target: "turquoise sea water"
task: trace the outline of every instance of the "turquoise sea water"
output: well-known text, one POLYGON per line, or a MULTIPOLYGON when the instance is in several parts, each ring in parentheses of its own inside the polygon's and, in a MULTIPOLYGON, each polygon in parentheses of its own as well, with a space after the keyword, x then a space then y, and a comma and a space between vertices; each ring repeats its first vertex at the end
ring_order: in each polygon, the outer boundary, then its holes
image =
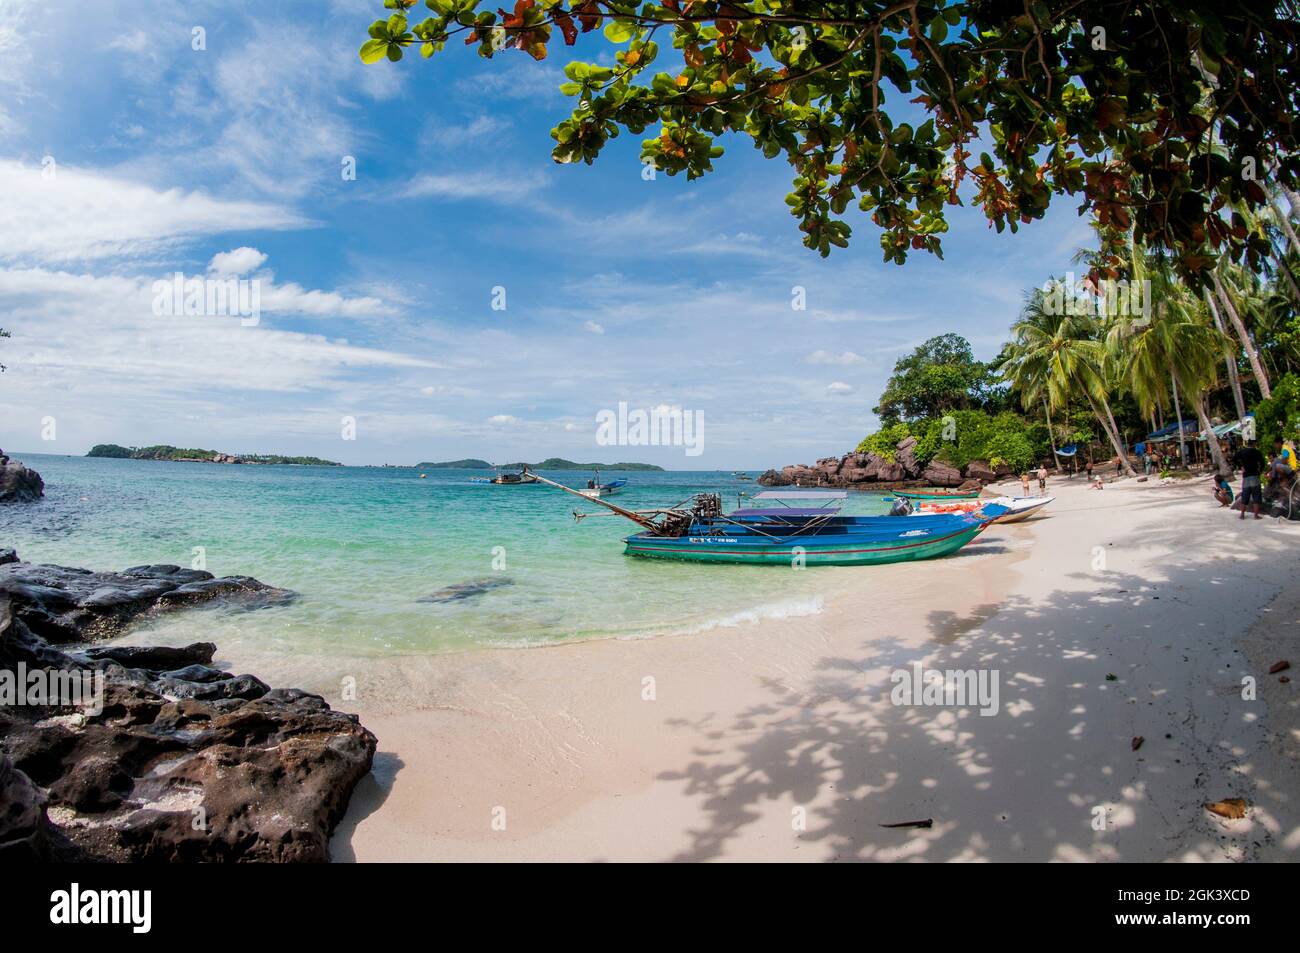
MULTIPOLYGON (((303 652, 370 656, 469 650, 478 647, 523 647, 571 639, 642 636, 697 630, 754 617, 814 612, 819 595, 850 579, 843 570, 689 564, 622 556, 622 539, 636 528, 616 515, 574 522, 572 511, 600 508, 545 486, 499 487, 469 482, 481 471, 430 470, 425 480, 409 469, 241 466, 102 459, 14 453, 44 476, 48 497, 37 505, 0 507, 0 546, 15 546, 23 559, 108 570, 151 562, 192 565, 201 546, 208 570, 218 575, 245 574, 301 593, 292 605, 253 612, 219 614, 214 640, 232 636, 278 654, 303 652), (496 584, 476 595, 448 602, 419 601, 443 588, 464 583, 496 584)), ((727 507, 761 488, 721 472, 601 472, 604 480, 627 478, 631 485, 612 500, 631 509, 667 505, 702 491, 722 492, 727 507)), ((881 496, 851 496, 847 513, 884 512, 881 496)), ((572 471, 543 474, 574 487, 584 485, 589 473, 572 471)))

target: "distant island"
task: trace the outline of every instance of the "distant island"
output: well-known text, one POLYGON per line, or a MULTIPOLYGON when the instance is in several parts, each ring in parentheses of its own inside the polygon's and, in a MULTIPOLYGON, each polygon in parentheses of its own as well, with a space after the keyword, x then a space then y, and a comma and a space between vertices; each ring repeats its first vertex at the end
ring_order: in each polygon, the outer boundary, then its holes
POLYGON ((325 466, 341 466, 340 463, 310 456, 289 456, 274 454, 231 454, 210 450, 190 448, 180 448, 168 445, 157 445, 140 448, 105 444, 94 446, 85 456, 89 457, 231 464, 325 466))
MULTIPOLYGON (((495 465, 498 469, 518 469, 525 466, 533 470, 613 470, 665 472, 664 468, 650 464, 625 462, 611 463, 580 463, 560 458, 548 458, 538 463, 510 463, 495 465)), ((492 469, 494 465, 482 460, 473 459, 445 462, 423 462, 416 465, 417 469, 492 469)))
POLYGON ((416 464, 416 468, 421 469, 477 469, 492 468, 491 464, 486 461, 478 459, 465 459, 456 461, 440 462, 423 462, 416 464))

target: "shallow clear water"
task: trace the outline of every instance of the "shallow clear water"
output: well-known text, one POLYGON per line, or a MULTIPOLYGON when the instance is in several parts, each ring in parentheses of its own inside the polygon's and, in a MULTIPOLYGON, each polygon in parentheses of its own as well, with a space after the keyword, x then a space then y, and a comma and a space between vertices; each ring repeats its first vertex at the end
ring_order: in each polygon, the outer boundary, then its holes
MULTIPOLYGON (((215 614, 203 632, 176 632, 177 637, 230 638, 279 655, 301 652, 377 656, 544 644, 569 639, 642 636, 705 628, 745 618, 817 612, 819 595, 850 580, 844 570, 695 564, 624 557, 621 539, 636 527, 616 516, 574 522, 572 511, 600 509, 545 486, 499 487, 469 482, 479 471, 431 470, 424 479, 408 469, 233 466, 16 454, 44 476, 48 497, 38 504, 0 507, 0 546, 15 546, 23 559, 107 570, 152 562, 192 565, 201 546, 208 570, 218 575, 245 574, 301 593, 289 606, 252 612, 215 614), (420 602, 420 598, 462 583, 484 583, 484 591, 452 602, 420 602)), ((758 492, 756 484, 736 481, 728 472, 602 472, 602 479, 627 478, 631 485, 612 500, 632 509, 673 504, 696 492, 720 491, 729 509, 740 492, 758 492)), ((852 495, 846 513, 885 512, 882 496, 852 495)), ((193 612, 153 622, 153 628, 193 628, 193 612)), ((568 485, 584 485, 590 473, 571 471, 544 474, 568 485)))

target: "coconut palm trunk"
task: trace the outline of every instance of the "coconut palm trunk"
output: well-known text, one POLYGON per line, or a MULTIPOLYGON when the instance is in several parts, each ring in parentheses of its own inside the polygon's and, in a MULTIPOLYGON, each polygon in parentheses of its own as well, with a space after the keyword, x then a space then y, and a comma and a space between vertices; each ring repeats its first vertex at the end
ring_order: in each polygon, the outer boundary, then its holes
MULTIPOLYGON (((1229 355, 1225 360, 1230 385, 1233 395, 1238 420, 1245 418, 1246 410, 1235 355, 1229 355)), ((1224 324, 1214 300, 1214 296, 1207 287, 1205 291, 1205 299, 1217 330, 1226 335, 1227 333, 1224 324)))
POLYGON ((1090 394, 1087 399, 1094 415, 1106 433, 1118 458, 1126 474, 1130 476, 1136 476, 1136 472, 1131 463, 1125 449, 1112 413, 1109 404, 1104 397, 1099 398, 1104 414, 1090 394))
POLYGON ((1246 352, 1254 376, 1264 398, 1272 397, 1267 373, 1251 338, 1217 271, 1212 271, 1211 276, 1215 289, 1246 352))
POLYGON ((1042 400, 1049 436, 1049 440, 1053 455, 1053 461, 1054 465, 1058 462, 1057 451, 1057 447, 1055 443, 1052 421, 1050 415, 1050 409, 1045 395, 1042 400))
POLYGON ((1217 472, 1226 476, 1230 473, 1218 439, 1213 430, 1204 394, 1197 395, 1195 403, 1195 408, 1200 426, 1206 437, 1207 447, 1217 472))
POLYGON ((1177 377, 1170 362, 1170 378, 1172 390, 1173 402, 1178 430, 1178 438, 1181 464, 1185 467, 1187 463, 1187 457, 1181 412, 1181 408, 1177 377))

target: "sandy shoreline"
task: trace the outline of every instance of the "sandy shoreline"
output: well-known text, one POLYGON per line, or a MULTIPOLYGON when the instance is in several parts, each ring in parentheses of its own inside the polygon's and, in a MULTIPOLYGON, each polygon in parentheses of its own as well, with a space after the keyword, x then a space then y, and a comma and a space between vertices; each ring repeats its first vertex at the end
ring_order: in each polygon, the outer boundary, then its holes
POLYGON ((679 636, 401 659, 367 677, 356 709, 381 742, 374 773, 358 789, 331 846, 336 860, 1283 860, 1300 850, 1295 686, 1266 674, 1269 663, 1296 654, 1300 526, 1244 521, 1214 507, 1204 487, 1121 483, 1100 492, 1054 479, 1052 517, 991 530, 955 558, 863 570, 864 589, 828 595, 823 613, 679 636), (917 661, 929 668, 997 671, 1000 710, 892 705, 890 673, 917 661), (429 707, 395 715, 374 699, 388 680, 429 697, 429 707), (1215 819, 1200 805, 1224 797, 1244 797, 1255 807, 1244 821, 1215 819), (1258 678, 1259 700, 1241 699, 1241 675, 1258 678), (933 818, 931 829, 887 829, 878 825, 933 818))

